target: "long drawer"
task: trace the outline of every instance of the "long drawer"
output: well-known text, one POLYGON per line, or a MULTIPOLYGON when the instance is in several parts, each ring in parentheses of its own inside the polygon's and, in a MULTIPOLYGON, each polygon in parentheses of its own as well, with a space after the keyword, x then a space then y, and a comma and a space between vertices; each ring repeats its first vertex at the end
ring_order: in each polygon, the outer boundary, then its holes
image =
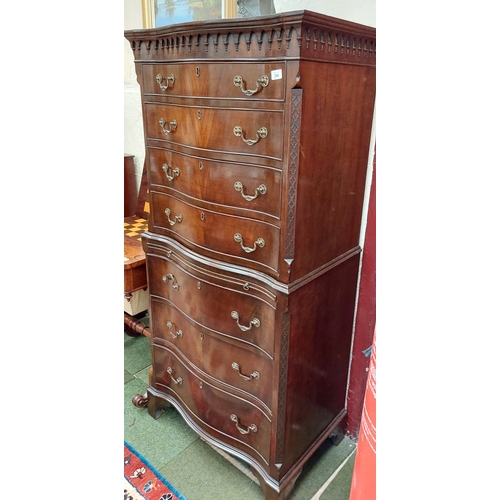
POLYGON ((144 94, 150 96, 159 95, 163 96, 194 97, 236 98, 255 100, 267 99, 284 100, 284 87, 285 65, 281 63, 226 63, 222 61, 206 63, 201 62, 180 64, 143 64, 142 73, 144 94))
POLYGON ((153 343, 170 343, 180 350, 190 363, 212 377, 222 382, 254 396, 266 405, 268 412, 270 412, 272 392, 272 371, 273 363, 270 357, 258 351, 254 351, 239 345, 225 341, 221 337, 191 323, 181 310, 172 305, 158 299, 152 299, 152 308, 150 313, 153 327, 153 343))
POLYGON ((193 198, 216 204, 248 210, 251 214, 257 212, 268 214, 276 219, 280 218, 281 184, 281 172, 273 168, 261 166, 240 164, 218 161, 214 161, 200 157, 194 157, 159 148, 149 147, 150 182, 153 189, 157 186, 164 186, 193 198))
POLYGON ((231 439, 232 443, 241 449, 248 452, 249 447, 269 464, 269 457, 271 422, 262 410, 248 402, 208 383, 197 376, 185 366, 183 362, 168 349, 156 344, 153 348, 153 360, 154 384, 155 388, 167 394, 173 392, 182 403, 192 412, 193 416, 214 430, 231 439))
POLYGON ((228 280, 192 270, 187 271, 174 262, 163 256, 156 254, 150 248, 147 252, 148 258, 148 283, 151 297, 157 296, 165 299, 170 302, 190 320, 220 335, 225 336, 251 344, 267 353, 272 357, 274 350, 275 309, 251 291, 247 292, 228 280))
POLYGON ((246 109, 215 108, 199 106, 180 106, 168 104, 145 103, 145 122, 147 138, 152 139, 164 140, 182 145, 209 151, 225 152, 283 160, 283 112, 246 109))
POLYGON ((151 192, 152 208, 152 222, 150 226, 155 232, 170 236, 196 251, 221 258, 229 262, 239 263, 251 267, 258 267, 266 271, 278 271, 279 247, 279 228, 267 223, 244 217, 238 217, 198 207, 187 203, 167 194, 151 192))

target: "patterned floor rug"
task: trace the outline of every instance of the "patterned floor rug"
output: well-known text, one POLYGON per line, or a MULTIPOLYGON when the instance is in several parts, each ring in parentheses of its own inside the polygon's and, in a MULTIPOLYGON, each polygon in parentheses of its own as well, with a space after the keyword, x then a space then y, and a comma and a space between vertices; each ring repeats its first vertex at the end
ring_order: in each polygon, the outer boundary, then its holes
POLYGON ((188 500, 180 493, 164 478, 153 468, 145 458, 138 453, 135 449, 125 442, 124 445, 124 500, 188 500))

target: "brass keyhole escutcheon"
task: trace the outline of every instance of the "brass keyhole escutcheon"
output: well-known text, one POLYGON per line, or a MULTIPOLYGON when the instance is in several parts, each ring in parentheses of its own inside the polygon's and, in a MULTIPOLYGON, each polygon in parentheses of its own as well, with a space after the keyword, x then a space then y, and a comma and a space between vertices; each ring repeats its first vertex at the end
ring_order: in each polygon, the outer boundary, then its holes
POLYGON ((198 65, 195 69, 196 76, 199 77, 200 75, 200 68, 198 65))
POLYGON ((200 121, 201 120, 202 114, 200 110, 198 110, 197 113, 197 117, 200 121))
POLYGON ((201 220, 204 221, 205 220, 205 216, 203 211, 201 214, 201 220))
POLYGON ((199 165, 199 169, 200 171, 203 170, 203 164, 200 160, 199 165))

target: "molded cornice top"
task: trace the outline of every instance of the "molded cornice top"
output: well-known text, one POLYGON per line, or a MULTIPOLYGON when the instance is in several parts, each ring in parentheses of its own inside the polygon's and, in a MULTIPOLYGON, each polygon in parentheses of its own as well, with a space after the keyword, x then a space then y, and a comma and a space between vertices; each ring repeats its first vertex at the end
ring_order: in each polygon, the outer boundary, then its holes
POLYGON ((376 32, 375 28, 304 10, 250 18, 235 18, 176 24, 159 28, 125 31, 125 36, 130 42, 136 61, 154 61, 199 58, 295 58, 301 58, 362 65, 376 66, 376 32))

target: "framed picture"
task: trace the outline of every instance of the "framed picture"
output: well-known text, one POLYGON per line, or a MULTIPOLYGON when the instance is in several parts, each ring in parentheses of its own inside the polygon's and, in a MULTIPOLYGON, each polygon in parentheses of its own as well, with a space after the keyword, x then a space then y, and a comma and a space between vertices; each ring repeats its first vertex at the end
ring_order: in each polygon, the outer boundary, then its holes
POLYGON ((142 0, 143 19, 145 28, 152 28, 185 22, 236 17, 237 11, 237 7, 236 0, 142 0))

